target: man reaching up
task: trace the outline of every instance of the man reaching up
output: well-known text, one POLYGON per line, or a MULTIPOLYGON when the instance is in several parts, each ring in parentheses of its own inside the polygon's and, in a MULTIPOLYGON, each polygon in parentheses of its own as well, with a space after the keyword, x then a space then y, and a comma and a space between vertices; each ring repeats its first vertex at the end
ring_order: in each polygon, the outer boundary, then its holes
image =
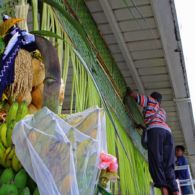
POLYGON ((160 188, 163 195, 168 195, 172 194, 175 195, 179 195, 178 185, 175 178, 174 165, 174 144, 173 138, 170 127, 166 124, 166 112, 161 106, 162 95, 158 92, 154 92, 149 96, 140 95, 133 92, 130 92, 128 95, 133 97, 137 103, 139 105, 143 108, 144 122, 147 128, 148 140, 148 152, 149 168, 155 187, 160 188))

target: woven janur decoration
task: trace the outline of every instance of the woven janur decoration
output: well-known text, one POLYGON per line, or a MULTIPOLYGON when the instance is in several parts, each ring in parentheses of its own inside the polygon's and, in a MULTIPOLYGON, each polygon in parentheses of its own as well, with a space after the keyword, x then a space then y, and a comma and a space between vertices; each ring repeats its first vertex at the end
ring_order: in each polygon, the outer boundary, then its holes
POLYGON ((18 98, 18 96, 24 96, 32 90, 33 77, 32 60, 31 54, 27 51, 22 49, 20 49, 17 56, 15 60, 15 77, 14 82, 11 86, 11 93, 10 95, 15 98, 18 98))

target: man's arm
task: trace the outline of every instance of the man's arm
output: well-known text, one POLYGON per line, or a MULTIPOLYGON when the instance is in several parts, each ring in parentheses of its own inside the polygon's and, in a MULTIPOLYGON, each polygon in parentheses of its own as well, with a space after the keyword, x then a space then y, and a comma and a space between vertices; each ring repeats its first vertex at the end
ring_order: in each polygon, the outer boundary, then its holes
POLYGON ((137 104, 144 108, 145 107, 147 107, 148 101, 148 97, 144 95, 140 95, 135 92, 131 92, 129 95, 134 98, 137 104))
POLYGON ((144 108, 145 107, 147 107, 148 101, 148 97, 144 95, 141 95, 135 92, 134 92, 128 87, 126 91, 126 94, 124 98, 124 103, 126 101, 126 97, 130 96, 133 97, 137 104, 144 108))

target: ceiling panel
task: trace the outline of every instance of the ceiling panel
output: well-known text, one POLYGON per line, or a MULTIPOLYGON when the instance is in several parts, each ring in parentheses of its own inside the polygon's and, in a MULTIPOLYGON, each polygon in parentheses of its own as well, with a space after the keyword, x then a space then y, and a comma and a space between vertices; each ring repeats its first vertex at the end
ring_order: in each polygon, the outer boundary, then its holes
POLYGON ((183 134, 180 129, 176 129, 172 128, 171 130, 174 137, 174 142, 177 144, 181 142, 184 142, 184 139, 183 134))
POLYGON ((107 44, 116 44, 116 40, 113 34, 109 34, 111 35, 104 35, 103 37, 107 44))
POLYGON ((172 122, 180 123, 179 122, 178 117, 167 117, 167 123, 172 122))
POLYGON ((172 117, 178 117, 178 116, 177 112, 168 112, 167 114, 167 118, 172 117))
MULTIPOLYGON (((175 144, 178 145, 184 145, 185 147, 185 144, 184 139, 175 139, 175 144)), ((174 135, 173 134, 173 136, 174 136, 174 135)))
POLYGON ((140 74, 141 75, 150 75, 163 74, 167 73, 167 68, 165 67, 155 67, 151 68, 139 68, 138 71, 140 74))
POLYGON ((179 136, 177 137, 183 136, 183 134, 180 130, 179 127, 176 127, 171 129, 174 134, 177 135, 179 136))
POLYGON ((124 59, 121 53, 115 53, 117 54, 113 54, 113 56, 116 61, 120 61, 124 60, 124 59))
POLYGON ((127 79, 125 78, 127 85, 132 89, 130 90, 136 91, 137 89, 136 85, 133 81, 133 83, 129 82, 129 81, 128 77, 127 79))
POLYGON ((98 12, 92 13, 92 15, 95 20, 97 24, 103 24, 107 23, 106 17, 103 11, 102 12, 98 12))
POLYGON ((146 41, 141 41, 131 42, 127 44, 129 50, 132 51, 141 51, 158 49, 162 48, 160 40, 144 40, 146 41))
POLYGON ((164 58, 154 58, 152 59, 138 60, 134 61, 135 64, 137 68, 140 67, 149 67, 147 68, 154 67, 165 66, 166 64, 166 62, 164 58))
POLYGON ((157 89, 166 88, 170 87, 170 82, 166 81, 163 81, 159 82, 143 82, 143 84, 145 88, 146 89, 158 90, 157 91, 159 90, 157 89))
POLYGON ((120 0, 109 0, 109 2, 111 6, 113 9, 122 8, 129 6, 129 7, 132 6, 136 5, 137 6, 143 5, 147 5, 149 4, 149 0, 138 0, 134 1, 120 0))
MULTIPOLYGON (((171 87, 169 88, 163 89, 159 89, 159 92, 163 95, 167 95, 172 94, 173 96, 173 91, 171 87)), ((150 90, 146 90, 147 95, 148 94, 151 94, 152 91, 150 90)))
POLYGON ((172 111, 176 111, 176 106, 175 105, 173 106, 166 106, 162 107, 164 108, 166 112, 172 111))
POLYGON ((136 41, 149 40, 147 39, 151 40, 150 39, 154 40, 152 39, 157 39, 159 38, 159 34, 157 30, 155 29, 151 30, 146 30, 136 31, 123 33, 124 37, 124 40, 127 42, 136 41))
MULTIPOLYGON (((175 121, 169 121, 168 125, 174 127, 178 127, 176 125, 180 124, 179 123, 175 121)), ((172 129, 174 129, 173 127, 172 129)))
POLYGON ((95 0, 89 0, 91 1, 87 1, 87 6, 90 10, 92 12, 98 12, 102 10, 101 6, 99 2, 95 0))
POLYGON ((122 61, 123 62, 118 62, 117 64, 120 70, 128 68, 127 67, 126 62, 122 61))
POLYGON ((130 20, 119 22, 119 26, 122 32, 126 32, 138 30, 153 29, 156 27, 155 21, 154 18, 148 18, 146 19, 140 19, 134 20, 130 20))
POLYGON ((141 78, 143 82, 154 82, 165 81, 169 81, 169 77, 168 74, 160 74, 162 75, 157 75, 143 76, 141 78))
POLYGON ((170 128, 179 130, 180 128, 180 124, 178 123, 174 123, 174 127, 171 123, 169 124, 170 128))
MULTIPOLYGON (((117 64, 124 63, 124 59, 122 60, 116 61, 117 64)), ((126 62, 125 61, 125 63, 126 63, 126 62)))
POLYGON ((121 70, 121 72, 122 73, 124 77, 129 77, 130 73, 129 69, 125 69, 121 70))
POLYGON ((172 107, 176 106, 175 102, 171 101, 162 101, 162 107, 172 107))
POLYGON ((163 100, 161 101, 172 101, 174 98, 172 94, 166 94, 168 95, 163 95, 163 100))
POLYGON ((172 133, 174 137, 175 146, 176 145, 181 145, 181 144, 185 146, 184 141, 183 135, 182 134, 178 136, 178 134, 172 133))
POLYGON ((180 134, 178 131, 178 130, 174 131, 173 130, 174 137, 176 142, 182 142, 180 141, 184 142, 183 134, 180 134))
POLYGON ((108 34, 112 34, 112 31, 108 23, 104 23, 106 24, 101 24, 98 26, 98 30, 99 29, 101 34, 104 35, 108 34))
POLYGON ((128 85, 132 84, 136 85, 135 84, 133 80, 132 77, 126 76, 125 75, 125 79, 128 85))
POLYGON ((114 12, 115 16, 117 21, 121 21, 125 20, 141 18, 146 17, 152 17, 153 15, 152 11, 151 6, 142 6, 140 7, 136 9, 137 8, 131 8, 133 7, 128 8, 116 9, 114 12))
POLYGON ((164 55, 163 51, 161 50, 163 49, 156 49, 154 50, 147 50, 139 51, 131 52, 131 54, 134 60, 150 59, 155 58, 162 58, 164 55))
POLYGON ((118 45, 119 44, 113 44, 109 46, 110 51, 114 54, 115 53, 121 53, 121 51, 118 45))

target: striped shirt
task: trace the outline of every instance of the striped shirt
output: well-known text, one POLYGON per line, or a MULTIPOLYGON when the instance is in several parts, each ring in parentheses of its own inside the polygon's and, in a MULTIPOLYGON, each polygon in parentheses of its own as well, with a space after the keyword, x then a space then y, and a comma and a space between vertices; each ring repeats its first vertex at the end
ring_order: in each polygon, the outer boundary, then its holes
POLYGON ((160 107, 159 103, 156 100, 149 96, 139 95, 138 94, 135 98, 136 102, 145 110, 143 110, 144 118, 144 123, 146 124, 147 128, 147 129, 158 128, 162 128, 167 130, 171 132, 171 130, 169 126, 167 125, 166 120, 166 113, 164 109, 160 107))

